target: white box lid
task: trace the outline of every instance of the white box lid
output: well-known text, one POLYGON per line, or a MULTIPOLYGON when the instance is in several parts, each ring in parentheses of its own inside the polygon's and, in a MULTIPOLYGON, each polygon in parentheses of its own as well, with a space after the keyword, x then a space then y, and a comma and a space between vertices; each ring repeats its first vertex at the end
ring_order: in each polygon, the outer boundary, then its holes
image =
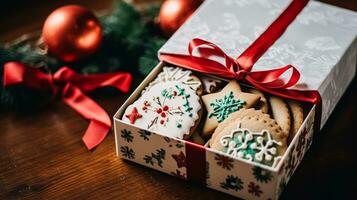
MULTIPOLYGON (((311 0, 287 30, 259 60, 254 66, 252 71, 257 71, 271 69, 291 64, 299 70, 301 77, 294 89, 305 90, 318 90, 323 100, 322 111, 322 126, 324 124, 355 74, 356 67, 357 41, 357 13, 352 11, 311 0)), ((200 38, 211 42, 219 46, 230 56, 236 58, 275 20, 291 1, 287 0, 206 0, 201 6, 169 40, 159 51, 159 53, 188 54, 187 47, 190 40, 194 38, 200 38)))

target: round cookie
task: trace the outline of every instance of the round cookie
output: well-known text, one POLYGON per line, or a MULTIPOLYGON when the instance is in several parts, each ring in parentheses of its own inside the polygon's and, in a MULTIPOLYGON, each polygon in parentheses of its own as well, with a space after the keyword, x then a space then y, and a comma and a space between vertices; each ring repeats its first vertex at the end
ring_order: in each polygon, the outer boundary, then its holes
MULTIPOLYGON (((287 148, 286 141, 287 137, 277 123, 267 115, 264 114, 260 111, 249 109, 245 111, 237 111, 240 112, 252 112, 247 116, 243 116, 232 121, 219 132, 215 132, 210 142, 210 147, 216 150, 224 152, 234 157, 240 158, 274 167, 275 167, 287 148)), ((223 127, 223 124, 218 125, 223 127)))
POLYGON ((249 88, 248 91, 250 93, 256 94, 260 96, 260 100, 255 106, 256 109, 258 110, 262 110, 263 113, 268 113, 269 109, 268 102, 264 94, 259 90, 251 88, 249 88))
POLYGON ((290 143, 300 128, 303 122, 304 118, 303 108, 300 102, 289 100, 287 101, 292 117, 292 124, 290 132, 288 139, 288 143, 290 143))
POLYGON ((268 118, 270 118, 271 117, 267 114, 262 113, 262 111, 260 110, 256 110, 253 108, 251 108, 247 109, 243 108, 237 112, 233 113, 226 119, 221 123, 219 125, 215 130, 213 134, 212 133, 212 138, 214 138, 217 133, 221 132, 224 128, 228 126, 237 119, 240 119, 244 117, 253 117, 259 115, 259 116, 263 115, 268 118))
POLYGON ((176 81, 188 86, 193 90, 199 95, 202 95, 203 91, 202 83, 200 79, 196 76, 192 74, 192 71, 183 69, 178 67, 173 67, 165 66, 162 68, 162 72, 160 72, 157 76, 142 92, 143 93, 147 91, 148 89, 154 85, 172 81, 176 81))
POLYGON ((170 81, 163 84, 157 84, 152 86, 138 99, 132 104, 128 106, 122 118, 122 120, 148 130, 155 131, 161 134, 182 139, 188 139, 199 123, 199 120, 202 114, 200 98, 189 86, 177 81, 170 81))
POLYGON ((290 132, 291 126, 291 119, 289 110, 288 106, 284 101, 284 100, 279 97, 274 96, 270 96, 268 99, 270 105, 271 111, 272 116, 280 126, 287 136, 290 132))

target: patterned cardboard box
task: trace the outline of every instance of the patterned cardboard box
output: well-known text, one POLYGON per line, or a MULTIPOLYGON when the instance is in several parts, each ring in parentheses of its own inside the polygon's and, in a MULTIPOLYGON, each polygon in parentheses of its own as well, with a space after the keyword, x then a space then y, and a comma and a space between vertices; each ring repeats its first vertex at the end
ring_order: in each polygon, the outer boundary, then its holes
MULTIPOLYGON (((324 124, 355 74, 355 69, 357 49, 357 14, 350 11, 324 4, 319 2, 311 1, 283 35, 263 56, 256 65, 255 70, 265 70, 287 64, 292 64, 299 69, 302 76, 296 89, 305 90, 318 90, 321 95, 323 104, 322 109, 321 123, 324 124)), ((187 54, 187 45, 190 40, 196 37, 211 41, 221 47, 228 55, 235 57, 249 45, 279 14, 290 1, 286 0, 221 0, 207 0, 198 10, 174 35, 162 48, 158 53, 170 53, 187 54)), ((303 123, 278 165, 274 168, 231 157, 209 148, 204 148, 206 186, 238 197, 249 199, 277 199, 312 143, 315 114, 315 106, 312 106, 303 123)), ((116 148, 118 157, 132 161, 183 179, 188 179, 188 155, 186 150, 188 146, 192 146, 191 142, 165 136, 157 132, 144 130, 131 124, 120 120, 127 106, 134 102, 140 95, 142 90, 154 79, 165 64, 161 62, 155 68, 122 106, 114 116, 116 148)))

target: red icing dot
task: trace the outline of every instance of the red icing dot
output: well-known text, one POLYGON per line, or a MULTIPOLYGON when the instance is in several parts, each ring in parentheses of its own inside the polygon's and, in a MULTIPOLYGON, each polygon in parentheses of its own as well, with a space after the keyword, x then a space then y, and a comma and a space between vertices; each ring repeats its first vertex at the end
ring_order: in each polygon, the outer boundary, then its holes
POLYGON ((145 106, 141 108, 143 109, 141 110, 146 110, 148 108, 145 106))
POLYGON ((144 101, 144 105, 146 106, 150 106, 150 103, 148 101, 144 101))
POLYGON ((156 111, 157 113, 161 113, 162 111, 161 107, 160 109, 159 107, 156 111))
POLYGON ((176 90, 175 92, 174 90, 173 95, 176 96, 177 94, 176 90))
POLYGON ((160 120, 160 124, 164 124, 164 120, 160 120))
POLYGON ((163 108, 164 111, 168 111, 169 108, 166 104, 163 108))
POLYGON ((161 115, 161 117, 166 117, 166 113, 164 112, 162 112, 161 115))

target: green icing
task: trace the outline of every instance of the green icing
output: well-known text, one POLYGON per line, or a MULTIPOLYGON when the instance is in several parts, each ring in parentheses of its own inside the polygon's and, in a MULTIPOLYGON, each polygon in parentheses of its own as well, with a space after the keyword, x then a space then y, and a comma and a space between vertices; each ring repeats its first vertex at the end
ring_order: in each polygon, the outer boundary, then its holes
POLYGON ((165 88, 164 91, 163 89, 161 93, 163 97, 170 99, 172 99, 173 95, 172 93, 168 92, 167 88, 166 90, 165 88))
MULTIPOLYGON (((255 141, 253 140, 246 143, 248 144, 246 149, 241 149, 240 152, 243 152, 245 158, 247 155, 251 155, 253 159, 254 162, 254 157, 256 153, 256 150, 255 150, 251 148, 251 144, 255 143, 255 141)), ((239 132, 241 133, 235 134, 234 135, 232 140, 236 143, 235 148, 239 148, 243 143, 238 139, 238 135, 240 135, 244 136, 245 134, 243 132, 239 132)), ((233 152, 226 152, 228 151, 228 147, 225 147, 224 150, 225 153, 231 154, 233 152)))
POLYGON ((270 166, 274 165, 274 158, 278 156, 278 152, 274 154, 268 150, 274 148, 279 149, 279 144, 268 136, 269 133, 262 135, 255 133, 251 133, 241 130, 237 130, 239 131, 234 132, 233 136, 226 136, 225 139, 226 141, 228 138, 228 141, 222 150, 229 155, 237 156, 238 152, 243 154, 242 158, 247 159, 252 158, 252 161, 264 164, 270 166), (257 160, 256 155, 259 154, 263 155, 262 160, 257 160), (263 138, 261 145, 258 141, 259 136, 263 138), (267 154, 272 156, 271 160, 266 159, 267 154), (256 147, 252 149, 252 145, 255 143, 256 147), (249 139, 248 134, 250 134, 253 138, 249 139), (232 147, 231 141, 234 141, 234 145, 232 147), (245 142, 247 145, 246 147, 242 146, 245 142), (270 140, 273 143, 269 143, 270 140))
POLYGON ((242 100, 238 99, 234 99, 233 91, 231 91, 231 92, 223 97, 223 99, 217 99, 210 103, 210 107, 211 106, 213 110, 208 116, 209 118, 216 117, 218 122, 222 122, 223 121, 232 113, 239 110, 241 108, 246 104, 246 102, 242 100))
POLYGON ((193 108, 191 106, 189 100, 188 102, 188 98, 191 96, 185 92, 185 89, 180 87, 181 86, 175 85, 176 89, 177 87, 178 93, 177 95, 183 97, 185 100, 185 104, 184 102, 183 106, 185 110, 185 112, 188 112, 190 117, 192 117, 192 112, 193 108))

